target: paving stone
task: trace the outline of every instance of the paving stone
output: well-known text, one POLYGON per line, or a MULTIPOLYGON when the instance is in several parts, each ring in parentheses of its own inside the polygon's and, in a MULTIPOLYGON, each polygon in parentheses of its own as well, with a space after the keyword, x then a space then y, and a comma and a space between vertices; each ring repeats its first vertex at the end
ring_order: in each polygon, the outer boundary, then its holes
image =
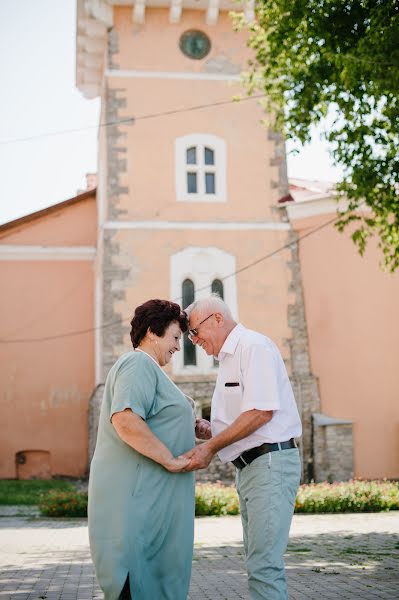
MULTIPOLYGON (((295 515, 286 557, 287 575, 291 600, 344 600, 399 599, 399 513, 392 512, 379 514, 331 515, 295 515)), ((0 521, 0 600, 41 600, 101 600, 103 595, 96 581, 88 547, 87 521, 78 519, 64 520, 18 517, 2 517, 0 521)), ((201 518, 196 520, 195 547, 191 586, 188 600, 249 600, 241 537, 242 533, 239 516, 219 518, 201 518)))

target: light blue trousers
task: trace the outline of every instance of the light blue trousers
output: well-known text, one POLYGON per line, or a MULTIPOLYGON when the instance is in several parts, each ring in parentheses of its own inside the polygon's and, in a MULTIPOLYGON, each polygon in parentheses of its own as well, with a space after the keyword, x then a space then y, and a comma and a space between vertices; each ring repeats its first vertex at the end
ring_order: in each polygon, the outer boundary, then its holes
POLYGON ((298 448, 292 448, 273 452, 260 456, 243 469, 237 469, 236 478, 236 485, 239 497, 244 540, 244 546, 248 576, 248 583, 251 600, 288 600, 283 554, 286 550, 294 508, 296 495, 300 481, 301 468, 298 448))

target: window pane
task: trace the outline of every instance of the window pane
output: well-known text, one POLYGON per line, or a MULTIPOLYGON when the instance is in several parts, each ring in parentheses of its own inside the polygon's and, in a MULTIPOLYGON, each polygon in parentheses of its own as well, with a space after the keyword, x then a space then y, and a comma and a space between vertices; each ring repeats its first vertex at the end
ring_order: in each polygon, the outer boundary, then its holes
POLYGON ((191 147, 186 150, 186 163, 189 164, 196 164, 197 160, 196 159, 196 147, 191 147))
POLYGON ((184 365, 186 366, 191 365, 195 365, 197 364, 196 357, 196 348, 192 342, 188 339, 188 335, 186 332, 183 337, 183 345, 184 361, 184 365))
POLYGON ((209 148, 205 148, 205 154, 204 158, 205 162, 205 165, 214 165, 214 152, 213 150, 209 148))
POLYGON ((211 290, 213 294, 218 294, 218 296, 222 299, 224 299, 224 294, 223 283, 220 279, 216 279, 212 282, 211 286, 211 290))
POLYGON ((215 174, 213 173, 205 173, 205 190, 207 194, 215 194, 215 174))
MULTIPOLYGON (((183 347, 184 365, 196 365, 196 348, 188 338, 187 331, 183 337, 183 347)), ((194 285, 191 279, 185 279, 182 285, 182 305, 183 309, 190 305, 194 300, 194 285)))
POLYGON ((192 303, 194 302, 194 285, 191 279, 185 279, 182 285, 182 304, 183 310, 192 303))
POLYGON ((197 193, 197 174, 195 173, 187 173, 187 192, 190 193, 197 193))

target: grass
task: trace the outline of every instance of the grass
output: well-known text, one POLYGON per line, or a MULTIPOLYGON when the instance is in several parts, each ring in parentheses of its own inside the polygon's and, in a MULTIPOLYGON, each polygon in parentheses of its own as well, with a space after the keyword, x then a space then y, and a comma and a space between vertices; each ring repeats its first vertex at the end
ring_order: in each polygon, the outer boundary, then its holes
POLYGON ((72 483, 62 480, 53 479, 49 480, 0 480, 0 505, 37 505, 41 499, 41 495, 53 490, 60 491, 71 491, 75 489, 72 483))

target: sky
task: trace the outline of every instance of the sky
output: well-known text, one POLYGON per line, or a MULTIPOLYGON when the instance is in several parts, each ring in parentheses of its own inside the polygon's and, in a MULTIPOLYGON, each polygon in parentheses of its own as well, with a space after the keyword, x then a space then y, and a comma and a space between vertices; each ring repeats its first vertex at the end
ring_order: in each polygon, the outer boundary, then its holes
MULTIPOLYGON (((86 100, 75 86, 75 52, 76 0, 0 0, 0 224, 72 197, 85 187, 85 174, 97 170, 97 126, 99 122, 100 103, 98 99, 86 100), (86 127, 84 131, 47 136, 51 133, 86 127), (13 141, 37 136, 34 140, 13 141)), ((319 139, 320 133, 315 130, 310 144, 296 155, 288 154, 288 172, 290 177, 334 181, 339 180, 340 170, 333 167, 327 145, 319 139)))

